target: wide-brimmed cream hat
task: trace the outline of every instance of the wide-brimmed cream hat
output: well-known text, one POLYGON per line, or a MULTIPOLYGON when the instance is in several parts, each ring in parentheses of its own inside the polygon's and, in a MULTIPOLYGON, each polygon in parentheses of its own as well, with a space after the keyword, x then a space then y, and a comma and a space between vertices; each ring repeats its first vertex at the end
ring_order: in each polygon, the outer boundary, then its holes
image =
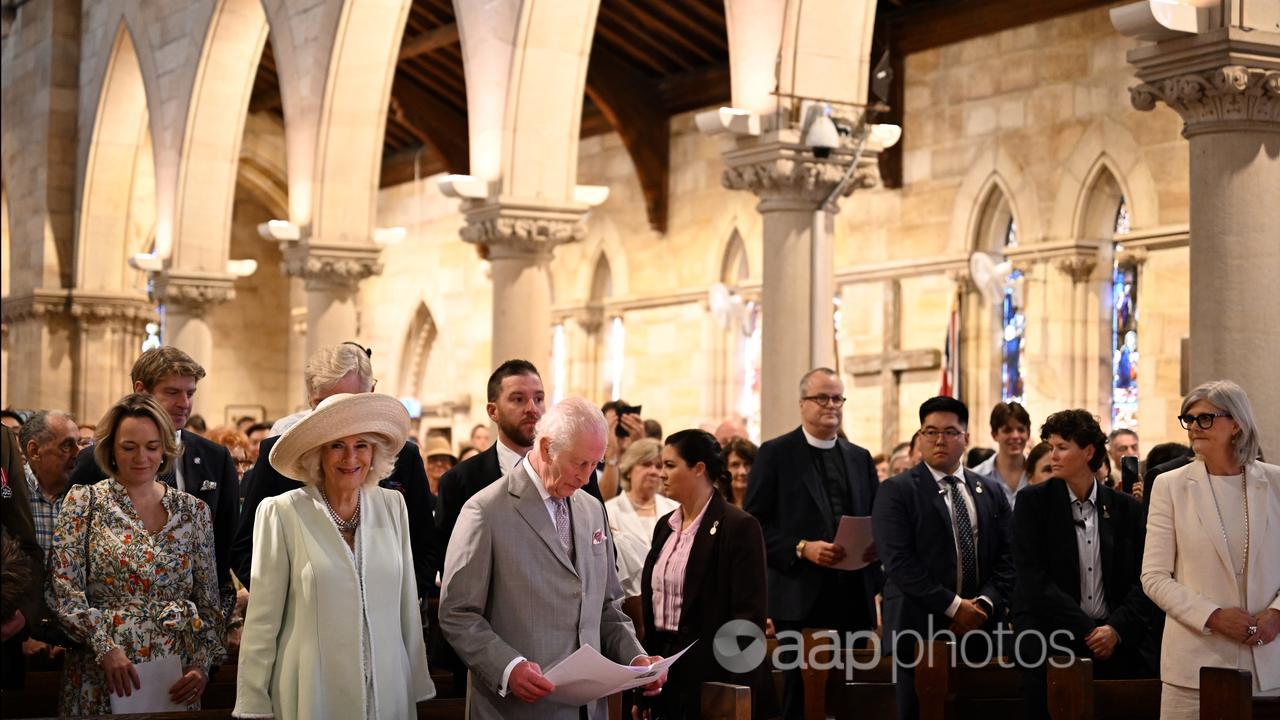
POLYGON ((379 435, 388 443, 393 459, 406 442, 411 418, 404 406, 392 396, 370 393, 337 394, 324 399, 311 414, 300 420, 280 436, 270 453, 269 462, 282 475, 301 482, 310 482, 318 479, 309 477, 308 471, 300 462, 302 456, 311 450, 333 440, 353 435, 379 435))
POLYGON ((431 435, 426 438, 426 442, 422 452, 423 457, 428 458, 438 456, 446 456, 456 465, 457 459, 452 450, 449 441, 439 435, 431 435))

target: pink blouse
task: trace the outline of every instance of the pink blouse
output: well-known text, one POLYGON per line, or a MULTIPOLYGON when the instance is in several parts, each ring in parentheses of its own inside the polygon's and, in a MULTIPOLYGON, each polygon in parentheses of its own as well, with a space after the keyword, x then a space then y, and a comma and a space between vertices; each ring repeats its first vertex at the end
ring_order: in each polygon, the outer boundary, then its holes
POLYGON ((666 541, 654 567, 651 583, 652 587, 652 600, 655 628, 661 631, 677 631, 683 604, 684 582, 688 560, 696 534, 710 501, 711 497, 687 528, 682 528, 683 512, 679 508, 671 514, 668 523, 673 531, 666 541))

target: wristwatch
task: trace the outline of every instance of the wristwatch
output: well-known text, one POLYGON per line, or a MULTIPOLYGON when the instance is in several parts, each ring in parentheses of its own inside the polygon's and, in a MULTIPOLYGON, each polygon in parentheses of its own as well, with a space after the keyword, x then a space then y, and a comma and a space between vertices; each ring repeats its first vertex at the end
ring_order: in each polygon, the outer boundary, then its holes
POLYGON ((797 544, 795 549, 797 558, 803 558, 803 552, 807 542, 806 540, 800 540, 797 544))

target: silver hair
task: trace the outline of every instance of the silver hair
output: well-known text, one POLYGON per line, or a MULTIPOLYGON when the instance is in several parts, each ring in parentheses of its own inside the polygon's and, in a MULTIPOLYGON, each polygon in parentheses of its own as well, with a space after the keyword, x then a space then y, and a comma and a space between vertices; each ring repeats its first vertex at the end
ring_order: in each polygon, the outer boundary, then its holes
POLYGON ((373 374, 369 356, 359 347, 351 343, 344 343, 320 348, 307 359, 304 369, 304 381, 307 400, 314 405, 318 395, 331 388, 350 372, 355 371, 360 379, 362 392, 371 392, 373 385, 373 374))
POLYGON ((20 447, 25 457, 28 444, 33 441, 39 445, 43 445, 52 439, 55 433, 50 423, 52 419, 61 418, 75 424, 75 419, 70 413, 54 410, 42 410, 32 415, 19 429, 18 436, 20 447))
POLYGON ((802 398, 806 396, 809 390, 808 385, 809 381, 814 375, 821 374, 831 375, 839 379, 839 374, 833 369, 825 367, 816 367, 805 373, 802 377, 799 384, 799 396, 802 398))
MULTIPOLYGON (((364 433, 357 435, 367 441, 373 446, 372 462, 364 483, 366 487, 375 485, 394 472, 398 454, 392 447, 389 438, 379 433, 364 433)), ((299 458, 298 464, 306 470, 304 484, 319 485, 323 480, 323 472, 321 464, 321 452, 327 442, 303 453, 299 458)))
POLYGON ((558 454, 572 446, 577 438, 588 433, 596 433, 602 438, 606 437, 608 426, 603 414, 597 407, 582 397, 568 397, 546 411, 536 425, 534 443, 536 448, 539 439, 545 437, 550 440, 550 454, 558 454))
POLYGON ((1255 420, 1247 394, 1242 387, 1230 380, 1217 380, 1204 383, 1193 389, 1182 401, 1180 415, 1185 415, 1189 407, 1202 399, 1230 416, 1240 428, 1240 432, 1232 438, 1232 442, 1235 460, 1242 466, 1247 465, 1258 458, 1260 450, 1260 441, 1255 420))

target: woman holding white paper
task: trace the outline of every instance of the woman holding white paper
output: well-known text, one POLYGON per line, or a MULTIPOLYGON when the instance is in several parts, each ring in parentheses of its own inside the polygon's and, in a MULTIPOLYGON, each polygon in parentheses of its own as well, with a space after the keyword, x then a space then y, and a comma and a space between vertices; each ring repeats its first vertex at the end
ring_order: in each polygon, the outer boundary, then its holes
POLYGON ((171 469, 181 453, 169 415, 152 397, 134 393, 117 402, 98 423, 94 459, 109 477, 91 486, 77 486, 68 493, 54 529, 47 600, 70 637, 85 644, 68 652, 58 710, 63 717, 111 713, 111 695, 130 696, 142 688, 136 665, 177 656, 175 675, 164 680, 169 701, 196 710, 207 682, 209 666, 223 651, 218 631, 224 621, 216 587, 212 527, 209 510, 202 500, 157 481, 157 476, 171 469))

